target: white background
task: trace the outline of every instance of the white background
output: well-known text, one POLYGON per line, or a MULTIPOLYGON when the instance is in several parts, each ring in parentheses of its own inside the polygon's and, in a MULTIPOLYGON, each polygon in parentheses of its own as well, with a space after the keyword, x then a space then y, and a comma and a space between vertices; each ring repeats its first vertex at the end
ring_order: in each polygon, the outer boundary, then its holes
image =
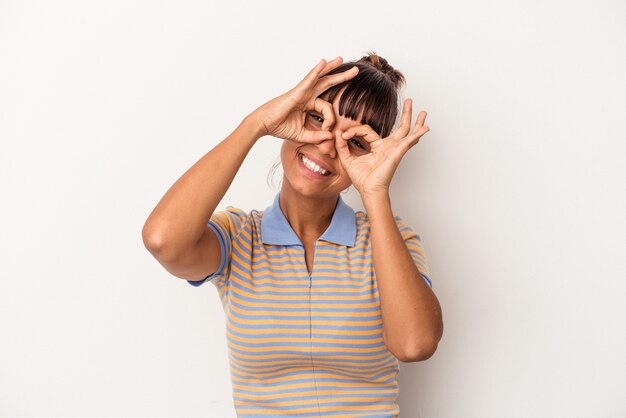
MULTIPOLYGON (((402 97, 413 97, 415 112, 426 109, 431 130, 409 151, 396 173, 391 190, 394 212, 411 224, 424 240, 433 286, 443 308, 445 331, 436 354, 425 362, 400 365, 401 417, 441 418, 626 417, 626 309, 625 220, 626 4, 621 1, 563 1, 299 2, 121 1, 0 1, 0 6, 0 279, 0 417, 234 417, 222 306, 212 284, 195 288, 167 273, 142 245, 141 227, 156 203, 182 173, 232 131, 244 115, 295 85, 322 58, 358 59, 372 48, 405 74, 408 83, 402 97)), ((252 150, 218 209, 230 204, 247 210, 267 208, 277 191, 266 184, 266 175, 278 156, 280 140, 265 136, 252 150)), ((355 209, 362 209, 357 191, 343 197, 355 209)))

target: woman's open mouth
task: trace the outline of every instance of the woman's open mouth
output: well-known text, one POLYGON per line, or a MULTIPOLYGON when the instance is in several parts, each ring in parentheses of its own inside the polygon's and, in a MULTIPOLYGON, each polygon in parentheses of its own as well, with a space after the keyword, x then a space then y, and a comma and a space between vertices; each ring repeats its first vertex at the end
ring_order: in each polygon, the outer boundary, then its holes
POLYGON ((302 154, 298 152, 298 156, 300 163, 300 165, 310 177, 317 178, 324 178, 329 177, 332 173, 322 168, 302 154))

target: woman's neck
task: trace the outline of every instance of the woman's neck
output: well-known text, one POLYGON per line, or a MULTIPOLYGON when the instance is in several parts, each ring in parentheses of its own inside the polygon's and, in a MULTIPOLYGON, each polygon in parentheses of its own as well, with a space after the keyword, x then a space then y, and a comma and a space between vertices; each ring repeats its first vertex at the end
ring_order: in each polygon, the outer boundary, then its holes
POLYGON ((340 195, 333 196, 326 198, 304 196, 297 193, 288 187, 283 186, 281 189, 279 203, 282 211, 293 230, 303 243, 306 241, 316 241, 326 230, 330 224, 340 195))

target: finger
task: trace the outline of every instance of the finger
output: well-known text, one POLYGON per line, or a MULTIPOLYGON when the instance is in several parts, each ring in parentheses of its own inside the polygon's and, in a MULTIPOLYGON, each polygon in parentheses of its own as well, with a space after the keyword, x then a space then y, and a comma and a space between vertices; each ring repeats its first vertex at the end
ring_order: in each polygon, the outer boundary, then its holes
POLYGON ((412 99, 407 99, 404 101, 403 112, 399 124, 390 135, 398 138, 402 138, 406 136, 409 132, 411 124, 412 106, 412 99))
POLYGON ((297 87, 304 88, 312 88, 318 80, 321 72, 325 67, 327 63, 325 59, 322 58, 318 64, 312 69, 309 72, 298 84, 297 87))
POLYGON ((423 135, 429 131, 429 127, 427 126, 422 126, 418 131, 413 133, 409 135, 405 138, 404 139, 408 144, 408 148, 410 148, 419 142, 419 141, 423 135))
POLYGON ((324 131, 303 129, 301 134, 297 141, 298 142, 303 142, 317 144, 322 142, 333 138, 332 132, 328 131, 324 131))
POLYGON ((323 69, 319 74, 319 78, 325 75, 339 66, 340 66, 343 61, 343 59, 340 55, 332 60, 327 62, 326 66, 323 69))
POLYGON ((343 133, 342 137, 347 140, 355 136, 359 137, 370 143, 381 139, 380 137, 369 125, 365 124, 366 125, 360 125, 354 126, 348 129, 343 133))
POLYGON ((331 87, 342 83, 352 78, 358 74, 359 70, 357 66, 353 66, 353 67, 345 71, 335 74, 329 75, 319 79, 313 90, 313 96, 317 97, 331 87))
POLYGON ((332 106, 329 102, 318 97, 314 101, 314 108, 317 112, 322 114, 324 120, 322 124, 322 130, 326 130, 335 124, 335 119, 334 110, 332 106))
POLYGON ((335 146, 338 155, 341 161, 345 162, 349 161, 352 157, 349 148, 347 144, 347 140, 342 137, 343 132, 340 130, 335 130, 335 146))
POLYGON ((421 111, 418 115, 415 125, 413 129, 413 133, 415 133, 421 129, 424 125, 427 114, 427 112, 425 111, 421 111))

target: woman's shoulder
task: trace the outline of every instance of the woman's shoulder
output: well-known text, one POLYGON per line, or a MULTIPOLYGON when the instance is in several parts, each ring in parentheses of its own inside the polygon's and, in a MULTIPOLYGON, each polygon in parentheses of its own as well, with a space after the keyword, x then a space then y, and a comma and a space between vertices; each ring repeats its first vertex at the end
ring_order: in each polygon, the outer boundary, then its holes
POLYGON ((260 212, 256 209, 246 210, 242 208, 235 206, 229 205, 225 207, 225 209, 221 212, 226 212, 242 216, 250 216, 260 212))
POLYGON ((211 218, 216 221, 220 220, 238 224, 246 223, 247 224, 259 224, 264 212, 256 209, 246 210, 238 206, 228 205, 222 210, 216 210, 211 218))
MULTIPOLYGON (((371 225, 370 220, 366 212, 362 211, 355 211, 356 222, 357 230, 357 235, 364 234, 369 234, 371 225)), ((397 226, 402 235, 404 239, 411 237, 415 235, 419 236, 409 222, 399 215, 394 213, 393 216, 397 226)))
MULTIPOLYGON (((364 211, 359 211, 355 210, 355 214, 357 225, 361 224, 365 225, 369 225, 370 221, 368 214, 364 211)), ((396 223, 400 224, 405 225, 405 222, 402 217, 394 213, 393 216, 396 221, 396 223)))

